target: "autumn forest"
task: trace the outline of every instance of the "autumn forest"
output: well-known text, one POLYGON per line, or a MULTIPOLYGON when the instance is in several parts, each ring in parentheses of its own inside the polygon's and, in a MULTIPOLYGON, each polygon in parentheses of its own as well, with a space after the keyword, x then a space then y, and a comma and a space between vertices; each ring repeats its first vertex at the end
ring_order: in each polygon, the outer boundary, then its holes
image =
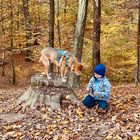
MULTIPOLYGON (((140 89, 139 85, 140 73, 140 4, 139 0, 0 0, 0 124, 0 139, 5 140, 13 139, 14 140, 88 140, 140 140, 140 89), (81 105, 81 101, 86 97, 87 93, 86 88, 89 81, 93 74, 93 67, 100 63, 106 65, 106 76, 109 80, 112 86, 107 111, 105 112, 99 112, 97 107, 90 109, 86 108, 81 105), (70 64, 67 76, 67 83, 61 82, 61 68, 56 67, 51 59, 49 53, 49 64, 50 62, 49 72, 53 74, 51 81, 41 74, 45 69, 44 65, 40 62, 41 54, 41 50, 46 47, 52 47, 58 50, 65 50, 71 53, 75 59, 79 63, 83 65, 82 75, 80 77, 75 74, 70 64)), ((67 61, 67 56, 65 56, 67 61)))

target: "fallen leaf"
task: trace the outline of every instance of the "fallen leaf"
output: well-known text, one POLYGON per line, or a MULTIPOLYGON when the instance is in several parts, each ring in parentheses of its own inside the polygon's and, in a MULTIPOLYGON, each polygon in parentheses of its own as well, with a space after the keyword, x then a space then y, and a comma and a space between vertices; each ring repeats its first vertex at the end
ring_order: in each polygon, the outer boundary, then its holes
POLYGON ((70 140, 69 137, 70 136, 65 134, 63 135, 62 136, 61 140, 70 140))
POLYGON ((131 138, 134 140, 139 140, 139 137, 136 135, 135 135, 131 138))
POLYGON ((108 135, 105 139, 106 140, 114 138, 110 135, 108 135))

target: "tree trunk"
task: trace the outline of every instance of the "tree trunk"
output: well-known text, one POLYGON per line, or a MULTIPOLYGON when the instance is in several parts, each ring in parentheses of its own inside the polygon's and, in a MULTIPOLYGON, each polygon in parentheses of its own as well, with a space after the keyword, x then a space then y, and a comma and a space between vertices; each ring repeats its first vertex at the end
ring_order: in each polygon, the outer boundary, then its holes
POLYGON ((18 8, 16 13, 17 21, 16 22, 18 34, 18 47, 20 48, 21 47, 21 43, 20 32, 20 4, 19 6, 20 0, 18 2, 18 7, 16 8, 18 8))
POLYGON ((14 46, 13 41, 13 10, 12 6, 13 8, 12 0, 10 0, 10 46, 11 54, 10 52, 11 57, 12 71, 13 72, 12 83, 15 84, 16 82, 16 78, 15 67, 14 62, 13 51, 12 50, 14 46))
POLYGON ((22 0, 23 4, 23 9, 24 17, 25 23, 24 21, 25 25, 26 37, 26 44, 27 52, 25 60, 30 61, 32 61, 32 57, 34 57, 32 55, 31 44, 32 46, 31 41, 32 36, 31 27, 30 15, 29 10, 29 3, 28 5, 29 1, 30 0, 22 0))
MULTIPOLYGON (((82 51, 83 45, 84 34, 86 19, 87 12, 88 0, 79 0, 78 12, 76 24, 74 36, 74 41, 73 45, 74 49, 74 54, 79 61, 81 62, 82 55, 82 51)), ((73 86, 78 86, 76 87, 80 86, 80 81, 79 77, 78 77, 74 74, 70 75, 74 78, 72 78, 73 80, 73 86)))
POLYGON ((74 41, 73 45, 74 49, 74 54, 79 61, 81 61, 82 55, 83 41, 85 28, 86 18, 87 12, 88 0, 79 0, 78 12, 76 24, 74 36, 74 41))
MULTIPOLYGON (((1 29, 2 43, 2 48, 3 52, 2 61, 2 76, 6 75, 5 74, 5 58, 6 60, 5 55, 5 35, 4 28, 3 19, 0 23, 1 23, 1 29)), ((0 4, 1 14, 0 12, 1 15, 1 19, 3 16, 3 0, 1 0, 0 4)))
POLYGON ((50 0, 50 10, 49 23, 49 43, 50 47, 54 47, 54 25, 55 11, 55 7, 54 9, 55 5, 54 0, 50 0))
POLYGON ((66 20, 67 10, 67 0, 65 0, 64 11, 64 21, 66 24, 66 20))
POLYGON ((63 83, 59 75, 55 74, 53 76, 51 80, 49 80, 44 76, 37 74, 31 77, 31 85, 27 91, 19 98, 18 103, 19 104, 23 103, 24 101, 25 107, 28 106, 32 108, 36 108, 39 105, 43 105, 51 106, 52 109, 61 109, 61 102, 64 97, 66 97, 66 99, 68 99, 72 101, 77 101, 78 103, 79 99, 78 98, 70 86, 69 82, 63 83))
POLYGON ((55 0, 56 2, 56 15, 57 23, 58 37, 58 41, 59 45, 58 43, 59 50, 61 47, 61 38, 60 25, 60 0, 55 0))
POLYGON ((93 51, 92 55, 93 63, 93 67, 98 64, 100 63, 100 36, 101 26, 100 28, 101 20, 101 1, 99 0, 92 0, 94 1, 93 20, 94 21, 93 26, 93 51))
POLYGON ((2 60, 3 58, 2 63, 2 76, 6 75, 5 74, 5 68, 6 60, 5 62, 6 58, 5 49, 5 44, 3 43, 2 47, 3 45, 2 51, 3 49, 3 56, 2 60))
POLYGON ((140 66, 140 1, 139 4, 139 8, 138 21, 138 29, 137 42, 137 58, 136 71, 136 75, 135 84, 138 85, 139 80, 140 66))
MULTIPOLYGON (((50 10, 49 23, 49 45, 50 47, 54 47, 54 27, 55 13, 55 4, 54 0, 50 0, 50 10)), ((52 72, 53 72, 53 64, 51 64, 49 68, 49 71, 52 72)))

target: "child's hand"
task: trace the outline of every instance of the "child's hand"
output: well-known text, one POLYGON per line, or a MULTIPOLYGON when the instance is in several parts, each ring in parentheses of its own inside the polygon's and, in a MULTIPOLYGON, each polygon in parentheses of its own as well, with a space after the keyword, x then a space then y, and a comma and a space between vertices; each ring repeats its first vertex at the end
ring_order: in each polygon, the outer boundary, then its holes
POLYGON ((98 93, 96 92, 94 92, 94 96, 98 96, 98 93))
POLYGON ((92 90, 88 87, 87 86, 86 91, 90 92, 92 90))

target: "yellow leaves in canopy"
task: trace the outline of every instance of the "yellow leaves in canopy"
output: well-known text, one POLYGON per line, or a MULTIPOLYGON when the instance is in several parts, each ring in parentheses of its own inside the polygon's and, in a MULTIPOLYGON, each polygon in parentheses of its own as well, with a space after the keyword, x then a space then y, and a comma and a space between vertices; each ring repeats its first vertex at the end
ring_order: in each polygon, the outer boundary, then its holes
POLYGON ((112 36, 113 34, 117 34, 119 32, 119 26, 120 26, 119 23, 114 23, 114 24, 112 23, 111 25, 107 25, 106 27, 105 25, 102 25, 102 30, 104 33, 111 34, 112 36), (113 25, 112 24, 113 24, 113 25))

